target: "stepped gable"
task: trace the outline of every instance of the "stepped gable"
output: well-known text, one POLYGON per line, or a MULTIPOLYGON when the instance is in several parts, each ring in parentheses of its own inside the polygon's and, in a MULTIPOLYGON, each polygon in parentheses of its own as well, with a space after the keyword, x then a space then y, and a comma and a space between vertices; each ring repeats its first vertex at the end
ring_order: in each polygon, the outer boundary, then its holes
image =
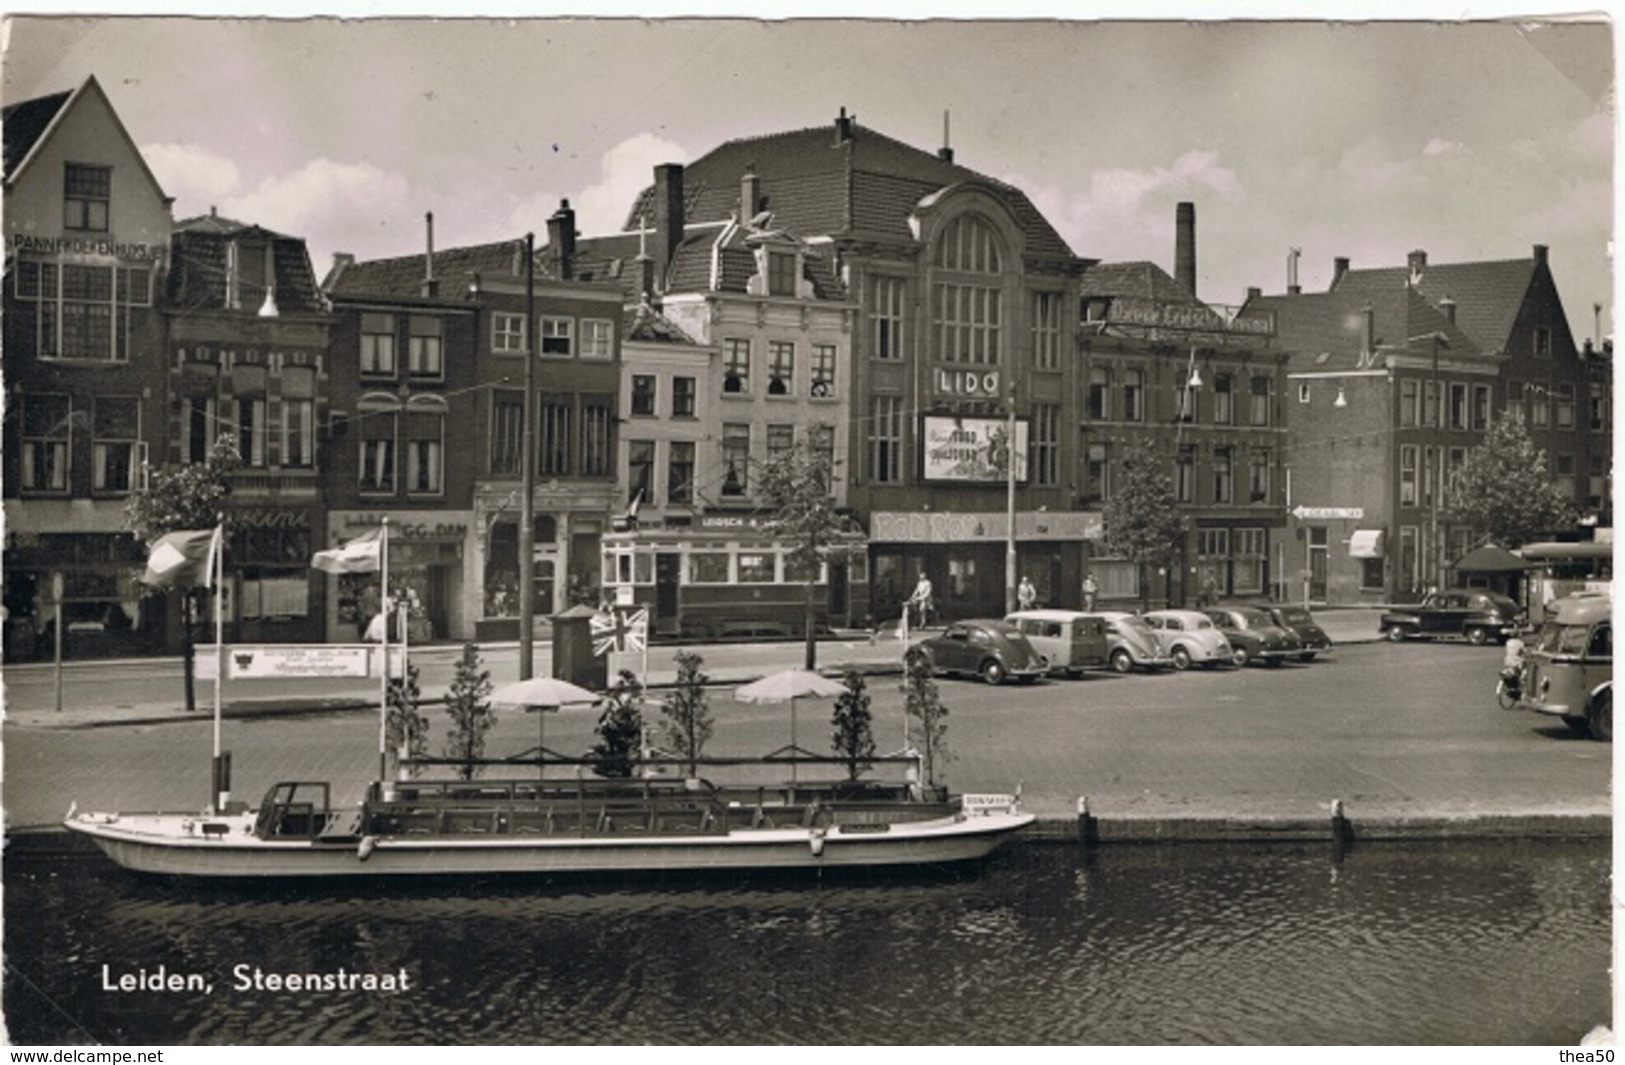
MULTIPOLYGON (((1020 190, 853 122, 851 139, 839 143, 830 125, 726 142, 684 168, 685 217, 690 221, 721 221, 739 212, 739 180, 749 167, 757 174, 764 202, 759 206, 773 212, 776 224, 801 236, 835 236, 912 241, 907 219, 922 197, 954 184, 979 183, 1004 200, 1025 229, 1028 256, 1075 259, 1066 243, 1020 190)), ((629 212, 624 229, 635 231, 641 220, 655 217, 653 185, 641 191, 629 212)))
MULTIPOLYGON (((1424 265, 1417 276, 1416 287, 1432 304, 1447 298, 1456 303, 1456 322, 1482 352, 1499 353, 1504 347, 1533 284, 1536 267, 1534 259, 1524 259, 1424 265)), ((1401 290, 1410 283, 1411 273, 1408 266, 1348 270, 1333 285, 1334 292, 1360 298, 1401 290)))
POLYGON ((73 93, 65 91, 9 105, 0 112, 0 126, 3 130, 3 157, 4 177, 9 180, 17 167, 25 158, 69 100, 73 93))

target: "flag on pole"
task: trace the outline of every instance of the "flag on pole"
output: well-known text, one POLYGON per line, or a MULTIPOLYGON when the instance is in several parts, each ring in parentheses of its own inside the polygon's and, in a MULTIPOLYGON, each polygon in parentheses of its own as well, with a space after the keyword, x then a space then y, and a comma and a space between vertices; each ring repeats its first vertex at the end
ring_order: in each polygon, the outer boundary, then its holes
POLYGON ((220 549, 221 528, 170 532, 160 537, 150 546, 146 570, 141 579, 144 584, 162 587, 213 587, 216 556, 220 549))
POLYGON ((377 572, 381 567, 383 533, 381 527, 369 531, 335 548, 317 552, 312 558, 312 567, 325 572, 338 574, 368 572, 377 572))
POLYGON ((645 649, 648 618, 647 608, 629 611, 613 608, 595 613, 590 622, 590 632, 595 656, 602 656, 612 651, 616 652, 639 651, 645 649))

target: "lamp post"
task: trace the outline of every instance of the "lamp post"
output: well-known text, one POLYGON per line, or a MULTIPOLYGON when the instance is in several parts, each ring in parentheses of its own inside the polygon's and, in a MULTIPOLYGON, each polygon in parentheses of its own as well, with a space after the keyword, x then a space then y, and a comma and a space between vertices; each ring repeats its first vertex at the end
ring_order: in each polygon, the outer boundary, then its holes
POLYGON ((526 285, 524 343, 525 360, 521 466, 521 510, 518 534, 519 572, 519 680, 527 680, 533 676, 535 595, 534 590, 534 460, 534 394, 535 350, 534 233, 527 233, 525 239, 525 267, 526 285))
POLYGON ((1017 596, 1018 576, 1015 520, 1016 510, 1016 427, 1015 406, 1016 386, 1013 377, 1007 387, 1006 460, 1006 486, 1007 490, 1006 511, 1007 526, 1005 572, 1006 602, 1006 614, 1015 611, 1018 605, 1017 596))

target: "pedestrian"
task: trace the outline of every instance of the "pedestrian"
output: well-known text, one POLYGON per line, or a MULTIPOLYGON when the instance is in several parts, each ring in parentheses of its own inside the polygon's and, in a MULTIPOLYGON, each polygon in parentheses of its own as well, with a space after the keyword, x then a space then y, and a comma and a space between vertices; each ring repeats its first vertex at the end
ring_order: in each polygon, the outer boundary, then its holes
POLYGON ((1206 607, 1214 606, 1217 599, 1217 584, 1212 570, 1207 570, 1204 576, 1201 588, 1201 606, 1206 607))
POLYGON ((915 588, 909 599, 905 604, 905 616, 908 605, 917 605, 921 628, 926 626, 932 606, 933 587, 931 582, 923 569, 919 573, 918 580, 915 588))
POLYGON ((1036 589, 1029 577, 1024 575, 1020 582, 1017 593, 1018 605, 1021 610, 1029 610, 1035 608, 1037 597, 1036 589))
POLYGON ((1082 585, 1083 605, 1085 611, 1094 611, 1098 592, 1098 585, 1092 570, 1086 572, 1082 585))

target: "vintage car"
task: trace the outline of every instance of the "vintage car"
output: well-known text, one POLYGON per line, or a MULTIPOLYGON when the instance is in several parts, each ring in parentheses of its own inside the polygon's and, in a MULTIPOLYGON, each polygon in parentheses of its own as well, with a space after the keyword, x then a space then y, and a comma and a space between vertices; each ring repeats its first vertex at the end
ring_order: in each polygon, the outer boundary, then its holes
POLYGON ((1210 668, 1233 663, 1234 650, 1225 635, 1205 613, 1193 610, 1168 609, 1148 612, 1141 617, 1157 632, 1165 652, 1172 660, 1175 669, 1184 670, 1195 664, 1210 668))
POLYGON ((923 658, 933 673, 966 675, 980 678, 990 684, 999 684, 1010 678, 1029 683, 1049 671, 1049 663, 1033 646, 1017 627, 1001 620, 977 619, 952 622, 941 633, 912 645, 907 654, 911 661, 923 658))
POLYGON ((1105 668, 1108 664, 1109 641, 1105 622, 1096 615, 1063 609, 1031 609, 1011 613, 1003 620, 1019 629, 1037 651, 1047 659, 1052 672, 1061 672, 1073 677, 1081 675, 1085 670, 1105 668))
POLYGON ((1241 667, 1249 662, 1259 662, 1276 667, 1288 657, 1297 655, 1302 650, 1302 644, 1294 633, 1277 625, 1270 615, 1259 609, 1247 607, 1208 608, 1205 613, 1225 635, 1232 647, 1234 664, 1241 667))
POLYGON ((1091 615, 1101 619, 1106 627, 1108 664, 1117 673, 1128 673, 1136 669, 1145 670, 1173 667, 1173 660, 1163 649, 1157 631, 1137 615, 1125 612, 1107 611, 1091 615))
POLYGON ((1279 627, 1289 630, 1297 636, 1302 646, 1298 659, 1305 662, 1313 661, 1318 654, 1330 651, 1332 642, 1328 634, 1321 628, 1307 608, 1300 606, 1272 604, 1263 604, 1256 607, 1269 615, 1279 627))
POLYGON ((1513 600, 1501 594, 1480 589, 1454 589, 1428 594, 1421 603, 1410 606, 1397 606, 1383 613, 1379 622, 1380 631, 1390 640, 1396 642, 1415 637, 1462 637, 1474 644, 1503 641, 1524 626, 1523 612, 1513 600))
POLYGON ((1611 596, 1579 593, 1553 602, 1539 632, 1530 639, 1522 683, 1524 709, 1557 716, 1575 733, 1601 741, 1612 742, 1611 596))

